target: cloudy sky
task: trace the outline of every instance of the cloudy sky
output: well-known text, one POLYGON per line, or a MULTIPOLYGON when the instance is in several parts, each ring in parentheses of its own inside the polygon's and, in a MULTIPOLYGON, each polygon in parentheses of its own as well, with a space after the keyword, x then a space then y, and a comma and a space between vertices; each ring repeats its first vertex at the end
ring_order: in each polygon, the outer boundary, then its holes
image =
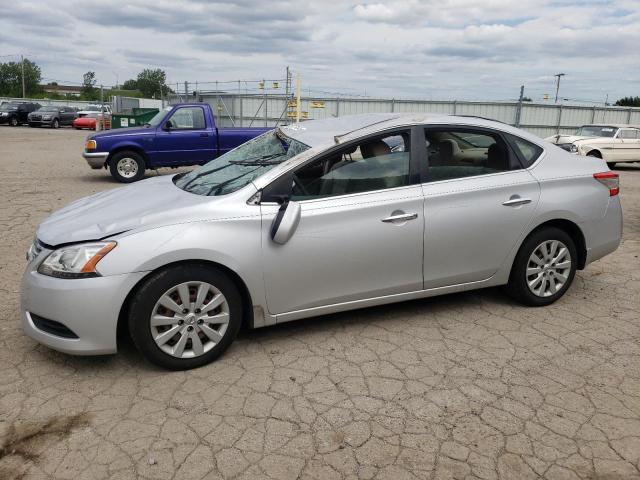
POLYGON ((419 0, 361 1, 336 0, 226 1, 204 0, 0 0, 0 61, 16 60, 22 52, 41 66, 45 79, 62 82, 81 82, 83 72, 94 70, 99 82, 109 86, 135 76, 142 68, 164 68, 170 82, 199 82, 199 87, 213 88, 214 84, 203 82, 284 78, 286 66, 301 74, 304 91, 401 98, 496 100, 516 99, 521 84, 526 86, 525 94, 536 100, 555 93, 554 73, 565 72, 561 87, 561 97, 601 102, 627 95, 640 95, 640 0, 419 0))

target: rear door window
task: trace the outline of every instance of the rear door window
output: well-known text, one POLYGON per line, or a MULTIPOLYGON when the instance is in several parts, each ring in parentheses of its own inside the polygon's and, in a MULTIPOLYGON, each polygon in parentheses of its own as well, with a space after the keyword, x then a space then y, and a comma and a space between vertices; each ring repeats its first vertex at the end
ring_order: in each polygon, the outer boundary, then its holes
POLYGON ((497 133, 481 129, 468 129, 453 126, 449 128, 442 127, 425 129, 425 137, 428 160, 427 177, 425 181, 429 182, 491 174, 522 168, 514 157, 505 141, 497 133))

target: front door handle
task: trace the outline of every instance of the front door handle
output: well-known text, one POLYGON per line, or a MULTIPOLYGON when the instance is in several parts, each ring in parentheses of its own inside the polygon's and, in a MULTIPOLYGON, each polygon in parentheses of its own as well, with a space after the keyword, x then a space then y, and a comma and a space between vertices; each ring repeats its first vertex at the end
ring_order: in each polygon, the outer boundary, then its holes
POLYGON ((515 196, 502 203, 502 205, 507 206, 518 206, 526 204, 531 203, 532 200, 527 198, 523 198, 516 196, 515 196))
POLYGON ((386 223, 403 222, 415 219, 418 217, 418 213, 403 213, 395 214, 395 211, 392 215, 381 220, 382 222, 386 223))
POLYGON ((200 137, 208 137, 208 133, 200 133, 200 137))

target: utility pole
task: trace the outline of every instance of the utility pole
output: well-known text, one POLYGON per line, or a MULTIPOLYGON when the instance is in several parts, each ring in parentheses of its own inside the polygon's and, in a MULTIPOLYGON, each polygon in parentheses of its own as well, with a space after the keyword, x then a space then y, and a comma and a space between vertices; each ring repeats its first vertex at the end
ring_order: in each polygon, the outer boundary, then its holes
POLYGON ((301 108, 301 80, 299 72, 297 75, 296 82, 296 124, 299 124, 300 120, 301 108))
POLYGON ((565 76, 565 73, 558 73, 560 74, 556 74, 553 76, 557 77, 556 94, 555 99, 555 103, 559 102, 558 101, 558 94, 560 85, 560 81, 562 76, 565 76))
POLYGON ((289 92, 289 78, 290 74, 289 70, 289 66, 287 66, 286 68, 286 72, 285 91, 285 97, 287 100, 288 102, 289 92))
POLYGON ((516 113, 515 126, 518 127, 520 126, 521 115, 523 102, 524 90, 524 86, 523 84, 520 88, 520 94, 517 108, 516 113))
POLYGON ((24 57, 25 56, 21 55, 21 62, 22 82, 22 97, 25 98, 26 98, 25 80, 24 67, 24 57))

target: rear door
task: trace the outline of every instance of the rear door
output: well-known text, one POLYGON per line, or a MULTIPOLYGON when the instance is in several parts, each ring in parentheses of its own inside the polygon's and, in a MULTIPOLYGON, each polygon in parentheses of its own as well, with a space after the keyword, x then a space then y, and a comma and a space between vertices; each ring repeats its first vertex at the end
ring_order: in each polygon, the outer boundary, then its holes
MULTIPOLYGON (((480 281, 490 278, 501 266, 531 220, 540 196, 539 184, 528 170, 524 169, 509 139, 498 131, 480 128, 466 128, 458 126, 443 126, 425 129, 427 164, 423 171, 424 212, 425 220, 424 243, 424 284, 426 289, 480 281)), ((542 149, 520 138, 524 149, 529 148, 530 163, 542 153, 542 149)))
POLYGON ((157 130, 153 149, 149 152, 152 164, 157 165, 180 165, 203 164, 215 157, 215 136, 207 123, 203 106, 185 106, 175 110, 170 118, 166 119, 157 130))

